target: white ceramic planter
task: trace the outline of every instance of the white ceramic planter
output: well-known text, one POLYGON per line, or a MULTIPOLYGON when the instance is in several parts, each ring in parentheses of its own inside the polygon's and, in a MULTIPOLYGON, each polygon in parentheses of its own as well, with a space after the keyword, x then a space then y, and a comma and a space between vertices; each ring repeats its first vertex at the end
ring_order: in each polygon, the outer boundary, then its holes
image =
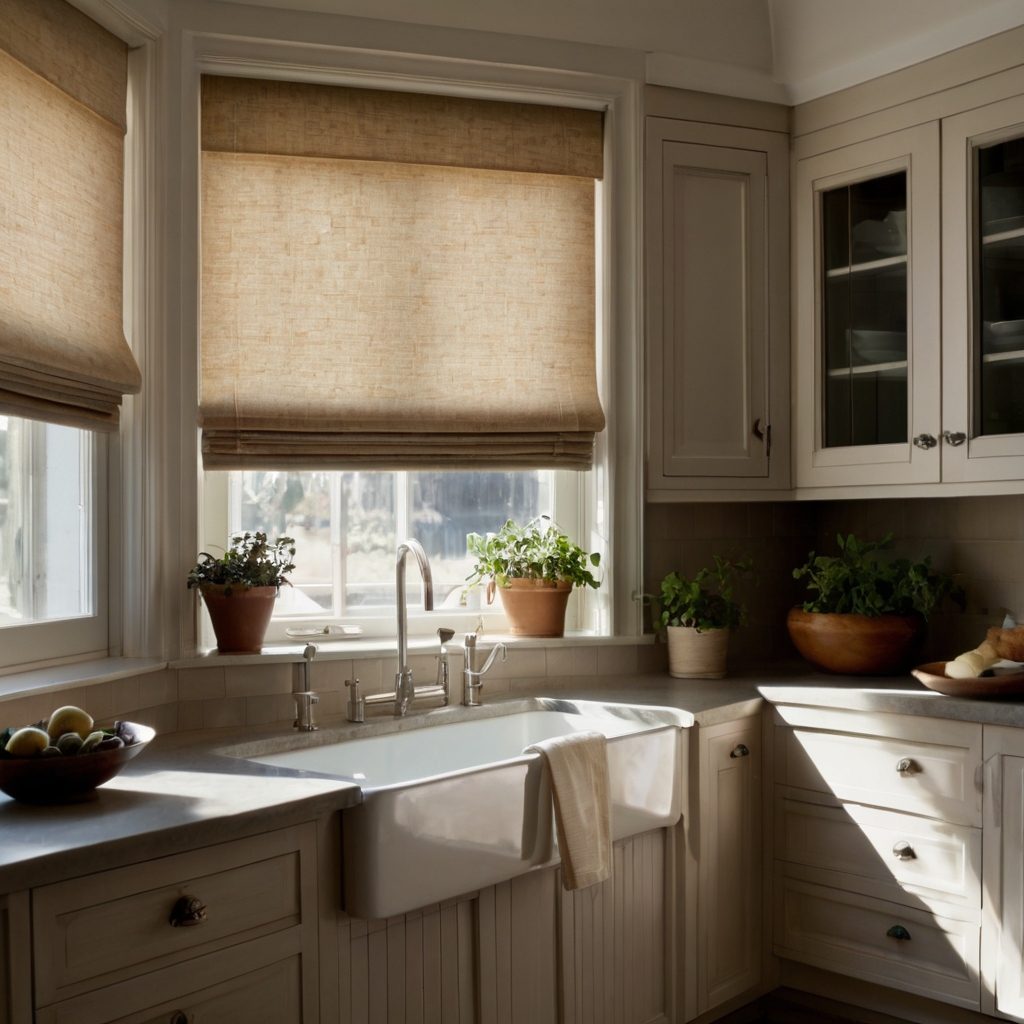
POLYGON ((701 632, 692 627, 676 627, 668 626, 667 631, 669 667, 669 675, 678 678, 718 679, 725 676, 730 628, 725 628, 701 632))

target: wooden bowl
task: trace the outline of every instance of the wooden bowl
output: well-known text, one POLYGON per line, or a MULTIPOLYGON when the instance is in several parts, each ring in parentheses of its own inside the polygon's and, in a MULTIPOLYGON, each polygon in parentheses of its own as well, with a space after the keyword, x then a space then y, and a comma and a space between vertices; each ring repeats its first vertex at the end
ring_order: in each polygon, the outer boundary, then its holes
POLYGON ((935 662, 922 665, 912 670, 912 675, 929 689, 946 695, 974 699, 994 699, 1014 697, 1024 694, 1024 671, 1007 672, 989 677, 981 677, 962 679, 949 678, 945 673, 947 662, 935 662))
POLYGON ((0 758, 0 790, 20 802, 35 804, 56 804, 76 802, 86 797, 98 787, 116 776, 130 760, 137 756, 155 735, 155 731, 147 726, 130 723, 140 738, 138 743, 113 750, 63 757, 0 758))
POLYGON ((887 675, 902 674, 911 666, 923 643, 926 632, 926 621, 918 613, 908 616, 886 615, 875 617, 853 614, 809 613, 798 607, 788 612, 787 625, 792 639, 799 652, 814 666, 828 672, 852 675, 887 675))

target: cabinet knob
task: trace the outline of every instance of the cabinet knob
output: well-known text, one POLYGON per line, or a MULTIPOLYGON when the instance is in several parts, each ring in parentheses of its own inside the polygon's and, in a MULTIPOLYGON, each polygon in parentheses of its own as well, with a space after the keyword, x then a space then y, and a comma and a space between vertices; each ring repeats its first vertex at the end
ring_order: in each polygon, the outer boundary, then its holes
POLYGON ((921 449, 928 450, 937 446, 938 442, 934 436, 926 433, 923 433, 913 438, 913 444, 921 449))
POLYGON ((207 908, 198 898, 186 895, 178 899, 172 909, 169 920, 170 924, 175 927, 199 925, 207 920, 207 908))
POLYGON ((750 752, 747 746, 741 743, 736 746, 730 753, 730 758, 739 758, 748 756, 750 752))
POLYGON ((887 930, 886 935, 895 939, 903 941, 911 941, 911 936, 908 930, 901 925, 894 925, 887 930))
POLYGON ((922 769, 912 758, 902 758, 897 762, 896 770, 900 775, 905 777, 920 773, 922 769))
POLYGON ((899 841, 893 846, 892 851, 894 856, 902 861, 912 860, 916 858, 916 854, 910 843, 906 841, 899 841))
POLYGON ((179 1010, 174 1013, 170 1019, 169 1024, 190 1024, 187 1016, 183 1011, 179 1010))
POLYGON ((952 447, 958 447, 966 443, 967 437, 964 432, 951 432, 947 430, 942 432, 942 437, 945 442, 952 447))

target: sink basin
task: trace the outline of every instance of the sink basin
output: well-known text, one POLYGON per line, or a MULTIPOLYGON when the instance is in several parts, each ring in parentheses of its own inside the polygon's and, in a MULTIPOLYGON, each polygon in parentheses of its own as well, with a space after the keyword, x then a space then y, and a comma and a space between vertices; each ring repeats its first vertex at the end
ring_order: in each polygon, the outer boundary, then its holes
POLYGON ((607 736, 614 840, 676 823, 681 815, 681 771, 685 716, 669 711, 592 702, 543 699, 492 705, 482 709, 449 708, 403 719, 368 723, 357 737, 332 743, 330 734, 315 734, 315 745, 296 746, 301 738, 291 737, 292 749, 242 755, 263 764, 352 780, 363 789, 363 803, 343 812, 345 911, 364 920, 389 917, 509 879, 558 858, 553 836, 549 778, 538 754, 523 755, 523 748, 540 740, 589 729, 607 736))

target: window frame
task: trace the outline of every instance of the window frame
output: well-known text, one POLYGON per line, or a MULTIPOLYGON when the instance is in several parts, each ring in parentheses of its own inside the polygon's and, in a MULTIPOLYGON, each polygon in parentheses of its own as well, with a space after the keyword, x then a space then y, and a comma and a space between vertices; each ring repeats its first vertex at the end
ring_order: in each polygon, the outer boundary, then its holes
MULTIPOLYGON (((587 475, 585 503, 592 511, 579 542, 589 550, 601 551, 604 567, 603 601, 595 633, 633 637, 642 633, 642 526, 643 522, 642 395, 642 314, 640 264, 640 186, 642 162, 642 82, 601 74, 471 60, 206 33, 198 30, 184 32, 185 49, 181 87, 182 170, 181 241, 186 271, 182 281, 183 330, 182 335, 181 439, 183 455, 194 452, 196 471, 193 477, 182 460, 181 523, 182 550, 197 552, 205 514, 199 432, 195 425, 199 385, 199 258, 200 77, 204 73, 285 79, 377 88, 427 91, 491 99, 572 105, 605 110, 605 176, 599 188, 598 219, 604 246, 600 266, 598 328, 605 340, 598 368, 598 387, 610 425, 598 435, 595 468, 587 475)), ((178 595, 181 653, 200 647, 200 612, 194 593, 178 595)))

